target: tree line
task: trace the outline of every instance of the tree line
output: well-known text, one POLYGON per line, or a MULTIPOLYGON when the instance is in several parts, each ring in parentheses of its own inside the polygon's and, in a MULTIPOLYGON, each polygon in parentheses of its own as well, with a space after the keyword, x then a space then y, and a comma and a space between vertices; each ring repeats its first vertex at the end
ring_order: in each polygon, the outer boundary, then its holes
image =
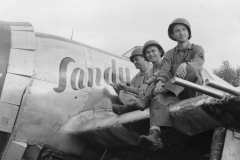
POLYGON ((221 68, 213 69, 213 73, 227 82, 231 84, 235 87, 236 87, 240 86, 240 67, 238 66, 237 65, 236 69, 230 65, 230 64, 228 60, 224 60, 226 61, 223 61, 221 66, 219 67, 221 68))

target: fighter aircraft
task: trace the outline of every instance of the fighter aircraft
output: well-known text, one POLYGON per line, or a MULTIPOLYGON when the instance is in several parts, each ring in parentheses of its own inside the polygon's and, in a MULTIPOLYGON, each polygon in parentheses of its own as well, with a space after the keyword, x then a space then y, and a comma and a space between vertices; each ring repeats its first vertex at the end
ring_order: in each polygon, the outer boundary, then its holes
POLYGON ((173 103, 169 106, 174 128, 163 129, 162 138, 166 149, 152 151, 141 147, 138 140, 139 136, 148 132, 149 126, 149 109, 127 113, 122 115, 117 115, 112 112, 112 105, 120 104, 116 93, 110 84, 119 82, 128 83, 137 72, 132 63, 125 56, 118 56, 96 48, 69 39, 47 34, 35 32, 33 26, 27 22, 8 22, 0 21, 0 144, 1 160, 44 160, 111 159, 167 159, 171 160, 176 159, 240 159, 240 130, 239 90, 204 69, 202 73, 206 82, 203 86, 198 86, 174 77, 171 82, 195 89, 205 94, 201 96, 173 103))

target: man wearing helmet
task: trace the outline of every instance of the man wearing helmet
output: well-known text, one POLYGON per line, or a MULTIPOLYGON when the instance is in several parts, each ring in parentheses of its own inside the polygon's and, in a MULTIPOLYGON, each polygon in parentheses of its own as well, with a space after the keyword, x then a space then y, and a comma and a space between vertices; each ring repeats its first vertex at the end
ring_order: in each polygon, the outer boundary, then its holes
POLYGON ((162 62, 162 58, 164 55, 164 51, 160 44, 156 41, 154 40, 150 40, 145 43, 143 48, 142 53, 146 61, 148 61, 152 63, 153 65, 153 75, 146 81, 143 83, 146 84, 148 86, 149 86, 154 82, 157 80, 158 73, 163 64, 162 62))
POLYGON ((170 79, 175 76, 194 83, 201 85, 203 84, 203 79, 201 73, 202 67, 205 61, 204 55, 204 51, 202 47, 188 42, 191 37, 191 29, 190 25, 188 21, 182 18, 178 18, 171 23, 168 28, 168 34, 169 38, 173 40, 178 42, 178 45, 171 50, 167 51, 163 59, 162 66, 157 73, 157 77, 156 86, 154 90, 155 95, 150 104, 150 130, 148 136, 140 136, 140 143, 154 150, 164 147, 160 138, 160 132, 161 134, 160 126, 171 127, 171 122, 169 114, 168 106, 170 103, 179 99, 184 99, 200 95, 201 94, 193 90, 182 87, 171 83, 170 79))
POLYGON ((146 88, 149 86, 145 84, 145 81, 149 79, 152 76, 153 72, 152 64, 148 63, 144 58, 142 52, 142 47, 137 47, 132 51, 130 59, 132 63, 134 63, 135 67, 141 71, 136 75, 135 75, 131 81, 130 86, 128 86, 124 83, 122 83, 114 84, 113 87, 118 94, 119 94, 119 97, 120 101, 125 105, 113 105, 113 112, 116 114, 121 114, 132 111, 137 110, 144 110, 147 106, 148 101, 149 97, 152 93, 153 90, 155 86, 153 86, 149 87, 147 91, 145 92, 146 88), (145 95, 141 94, 143 90, 144 90, 145 95))

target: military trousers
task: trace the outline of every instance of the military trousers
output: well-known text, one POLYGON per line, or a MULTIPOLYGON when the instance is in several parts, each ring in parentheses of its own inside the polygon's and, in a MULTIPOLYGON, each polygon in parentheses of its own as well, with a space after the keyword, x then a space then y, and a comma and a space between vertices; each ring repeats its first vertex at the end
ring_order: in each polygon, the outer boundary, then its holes
POLYGON ((120 91, 119 96, 119 100, 125 105, 130 105, 134 104, 139 97, 139 96, 133 93, 125 91, 120 91))
MULTIPOLYGON (((195 97, 201 95, 201 93, 199 93, 191 89, 186 88, 173 84, 172 84, 171 81, 167 82, 164 88, 169 91, 165 94, 159 94, 155 95, 150 103, 150 127, 155 126, 172 126, 168 107, 172 102, 177 101, 188 98, 195 97)), ((186 69, 187 73, 185 80, 201 85, 203 84, 203 79, 200 70, 196 69, 195 67, 191 65, 187 65, 186 69)))

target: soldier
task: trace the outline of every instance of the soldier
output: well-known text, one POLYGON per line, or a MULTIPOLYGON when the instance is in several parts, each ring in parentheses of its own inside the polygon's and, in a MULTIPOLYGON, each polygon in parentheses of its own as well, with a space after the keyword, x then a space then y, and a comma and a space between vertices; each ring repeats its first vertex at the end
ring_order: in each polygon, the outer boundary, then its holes
POLYGON ((148 79, 153 75, 153 71, 152 64, 147 62, 144 58, 142 52, 142 47, 137 47, 132 51, 130 59, 134 64, 136 68, 140 70, 140 71, 131 81, 130 86, 128 86, 124 83, 122 83, 114 84, 113 87, 118 94, 119 94, 119 97, 120 101, 125 105, 118 105, 114 104, 113 107, 113 112, 116 114, 122 114, 128 112, 137 110, 141 110, 143 111, 147 106, 148 101, 149 97, 152 93, 153 90, 155 86, 149 87, 149 88, 146 93, 146 90, 148 86, 145 82, 148 79))
POLYGON ((157 41, 153 40, 148 40, 144 45, 142 53, 145 59, 153 64, 153 74, 148 80, 143 83, 146 84, 149 86, 154 82, 157 80, 158 73, 163 64, 162 62, 162 58, 164 55, 164 51, 160 44, 157 41))
POLYGON ((191 82, 201 85, 203 84, 203 79, 201 73, 202 67, 205 61, 203 48, 197 45, 189 43, 189 39, 191 38, 191 29, 190 25, 188 21, 182 18, 178 18, 171 23, 168 28, 168 34, 169 38, 173 40, 178 42, 177 46, 167 52, 166 53, 163 59, 163 64, 157 74, 156 86, 154 90, 155 95, 150 104, 150 130, 148 136, 142 135, 139 140, 141 144, 151 149, 155 150, 159 148, 163 148, 163 144, 160 138, 160 134, 161 132, 160 127, 170 127, 172 126, 169 114, 169 110, 167 106, 169 106, 171 102, 181 99, 184 99, 200 95, 199 93, 193 90, 172 84, 169 80, 174 76, 178 77, 191 82))

